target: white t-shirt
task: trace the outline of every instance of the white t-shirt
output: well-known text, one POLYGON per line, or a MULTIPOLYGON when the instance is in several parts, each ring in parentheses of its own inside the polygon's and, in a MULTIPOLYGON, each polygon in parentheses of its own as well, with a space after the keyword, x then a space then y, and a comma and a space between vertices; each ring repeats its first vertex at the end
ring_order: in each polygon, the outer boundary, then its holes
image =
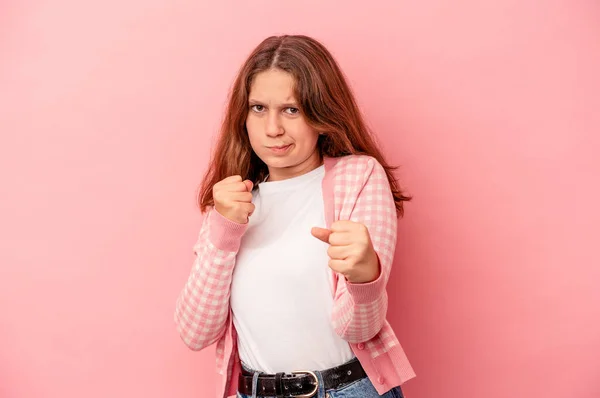
POLYGON ((328 265, 327 244, 312 236, 311 228, 315 226, 325 228, 324 208, 321 185, 324 174, 324 165, 310 172, 287 180, 260 183, 253 193, 253 202, 256 207, 243 238, 236 260, 231 289, 231 303, 234 325, 238 333, 238 348, 241 360, 252 368, 268 373, 289 372, 296 370, 321 370, 337 366, 355 357, 347 342, 339 337, 332 328, 330 318, 333 302, 330 286, 330 269, 328 265))

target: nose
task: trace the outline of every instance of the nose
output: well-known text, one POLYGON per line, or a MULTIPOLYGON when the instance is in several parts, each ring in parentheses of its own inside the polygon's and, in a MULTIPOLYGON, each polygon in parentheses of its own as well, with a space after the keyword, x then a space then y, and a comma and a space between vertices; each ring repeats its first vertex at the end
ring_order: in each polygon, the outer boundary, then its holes
POLYGON ((268 115, 266 123, 266 134, 271 137, 275 137, 283 134, 284 130, 278 115, 276 112, 273 112, 268 115))

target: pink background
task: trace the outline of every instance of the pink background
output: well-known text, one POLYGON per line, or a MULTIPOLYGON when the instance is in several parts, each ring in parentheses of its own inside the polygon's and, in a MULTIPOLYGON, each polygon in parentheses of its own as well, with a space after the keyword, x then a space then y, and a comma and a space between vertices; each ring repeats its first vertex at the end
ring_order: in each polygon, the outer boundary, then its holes
POLYGON ((397 259, 389 288, 391 304, 389 317, 419 376, 404 386, 409 398, 460 396, 464 398, 545 397, 600 397, 600 258, 599 249, 600 7, 596 1, 399 1, 209 2, 164 0, 84 2, 83 1, 0 1, 0 398, 211 397, 214 391, 214 347, 194 354, 181 343, 172 321, 175 299, 188 274, 200 216, 193 203, 234 74, 249 51, 268 34, 310 33, 328 46, 344 68, 369 121, 377 133, 389 159, 403 167, 398 174, 415 199, 400 224, 397 259))

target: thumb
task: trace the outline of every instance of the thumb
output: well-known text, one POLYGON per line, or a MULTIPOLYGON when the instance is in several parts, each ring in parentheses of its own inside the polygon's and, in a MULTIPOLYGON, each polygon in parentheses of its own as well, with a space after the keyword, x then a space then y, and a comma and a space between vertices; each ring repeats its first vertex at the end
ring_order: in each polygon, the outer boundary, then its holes
POLYGON ((251 192, 253 188, 253 182, 249 180, 245 180, 244 183, 246 186, 248 192, 251 192))
POLYGON ((317 227, 313 227, 311 230, 311 234, 315 237, 322 241, 326 243, 329 243, 329 236, 331 235, 332 231, 323 228, 317 227))

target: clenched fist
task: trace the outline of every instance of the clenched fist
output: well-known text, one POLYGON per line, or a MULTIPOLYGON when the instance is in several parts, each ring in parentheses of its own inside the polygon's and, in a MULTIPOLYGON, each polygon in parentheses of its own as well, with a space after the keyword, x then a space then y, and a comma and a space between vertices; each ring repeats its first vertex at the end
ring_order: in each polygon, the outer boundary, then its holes
POLYGON ((313 236, 330 245, 327 251, 329 258, 329 267, 338 273, 343 274, 350 283, 367 283, 376 280, 380 273, 380 268, 377 254, 374 249, 368 229, 364 224, 350 221, 336 221, 331 226, 330 230, 317 227, 312 228, 311 232, 313 236))
POLYGON ((247 179, 243 181, 241 176, 235 175, 226 178, 220 181, 213 186, 213 197, 215 205, 215 209, 219 214, 236 223, 243 224, 247 223, 251 214, 253 213, 255 206, 252 202, 252 193, 253 183, 247 179))

